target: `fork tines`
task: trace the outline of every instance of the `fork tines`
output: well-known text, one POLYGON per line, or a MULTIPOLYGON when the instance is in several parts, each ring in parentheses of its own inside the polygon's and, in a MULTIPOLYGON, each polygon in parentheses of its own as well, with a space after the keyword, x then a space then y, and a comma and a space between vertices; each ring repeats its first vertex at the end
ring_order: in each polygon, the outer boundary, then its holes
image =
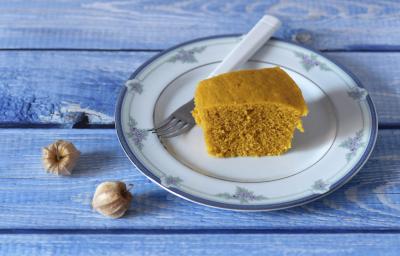
POLYGON ((151 129, 148 130, 162 138, 169 138, 177 136, 186 132, 191 129, 193 125, 182 120, 180 120, 175 117, 171 116, 162 122, 158 127, 151 129))

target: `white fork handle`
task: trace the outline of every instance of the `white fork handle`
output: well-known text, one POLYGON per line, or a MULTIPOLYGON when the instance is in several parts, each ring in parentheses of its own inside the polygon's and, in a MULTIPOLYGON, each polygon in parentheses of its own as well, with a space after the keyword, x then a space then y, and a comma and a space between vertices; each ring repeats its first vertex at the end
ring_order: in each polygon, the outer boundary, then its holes
POLYGON ((248 61, 255 53, 258 50, 265 44, 279 27, 280 27, 281 23, 279 19, 273 16, 265 15, 258 22, 244 37, 231 51, 223 60, 213 71, 209 76, 209 78, 213 76, 231 71, 248 61))

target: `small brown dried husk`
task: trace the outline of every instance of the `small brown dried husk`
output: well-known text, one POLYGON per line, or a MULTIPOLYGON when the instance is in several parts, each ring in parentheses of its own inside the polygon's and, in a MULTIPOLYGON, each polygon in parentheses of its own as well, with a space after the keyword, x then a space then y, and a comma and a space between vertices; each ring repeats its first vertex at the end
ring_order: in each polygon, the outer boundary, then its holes
POLYGON ((80 153, 72 143, 67 141, 59 140, 49 145, 42 150, 42 155, 43 165, 46 170, 51 173, 59 175, 71 175, 74 168, 75 167, 80 155, 80 153))
POLYGON ((116 181, 102 182, 96 189, 92 202, 92 207, 97 211, 103 215, 108 216, 112 218, 118 218, 122 217, 129 208, 130 204, 132 200, 132 195, 124 182, 116 181))

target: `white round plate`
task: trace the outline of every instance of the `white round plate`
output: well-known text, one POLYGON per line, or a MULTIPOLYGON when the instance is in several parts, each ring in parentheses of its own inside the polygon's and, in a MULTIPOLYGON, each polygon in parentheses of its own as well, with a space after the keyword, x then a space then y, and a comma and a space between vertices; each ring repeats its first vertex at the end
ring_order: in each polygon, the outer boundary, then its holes
POLYGON ((275 39, 271 39, 242 69, 247 69, 280 66, 293 78, 301 89, 309 108, 309 114, 303 121, 305 133, 296 132, 292 148, 282 156, 266 157, 215 158, 207 155, 201 129, 196 127, 186 134, 163 141, 147 130, 163 120, 176 109, 193 97, 197 83, 208 75, 242 37, 235 35, 229 35, 198 39, 179 45, 159 54, 138 68, 125 84, 118 100, 115 117, 118 136, 124 150, 135 166, 149 178, 167 190, 181 197, 204 205, 235 210, 273 210, 296 206, 317 199, 341 186, 357 173, 369 157, 375 143, 377 132, 377 116, 372 102, 366 91, 352 74, 319 53, 295 44, 275 39))

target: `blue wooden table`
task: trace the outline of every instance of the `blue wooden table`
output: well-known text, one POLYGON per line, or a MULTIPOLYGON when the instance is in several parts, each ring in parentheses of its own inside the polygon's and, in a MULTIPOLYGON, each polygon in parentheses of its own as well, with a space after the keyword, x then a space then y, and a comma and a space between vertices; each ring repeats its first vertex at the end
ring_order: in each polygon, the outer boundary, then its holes
POLYGON ((399 255, 400 245, 400 5, 397 1, 282 1, 277 0, 257 1, 238 0, 188 1, 141 0, 133 1, 72 0, 66 1, 15 1, 0 1, 0 255, 226 255, 380 255, 399 255), (357 176, 339 190, 323 199, 304 206, 282 211, 250 213, 232 212, 200 206, 171 195, 152 183, 133 167, 119 146, 114 128, 113 113, 117 95, 123 82, 142 63, 163 49, 193 38, 218 34, 247 32, 265 12, 277 16, 283 21, 283 26, 277 33, 278 37, 298 42, 320 50, 355 73, 370 92, 379 113, 379 135, 376 147, 369 161, 357 176), (90 203, 95 187, 105 180, 122 180, 135 185, 133 202, 127 216, 117 220, 107 219, 92 211, 90 203), (71 140, 83 154, 72 177, 58 177, 46 174, 41 165, 41 148, 57 139, 71 140))

